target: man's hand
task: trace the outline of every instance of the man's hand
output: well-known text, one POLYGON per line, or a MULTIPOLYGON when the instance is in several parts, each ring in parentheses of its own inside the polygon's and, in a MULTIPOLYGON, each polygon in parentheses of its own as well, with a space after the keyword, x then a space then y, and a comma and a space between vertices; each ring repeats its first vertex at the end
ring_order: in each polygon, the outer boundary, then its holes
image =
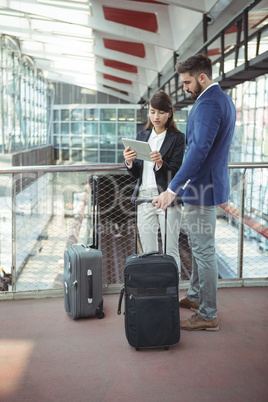
POLYGON ((176 196, 168 191, 167 189, 165 192, 163 192, 157 197, 152 201, 152 205, 158 207, 156 208, 162 209, 165 211, 170 204, 172 203, 176 196))

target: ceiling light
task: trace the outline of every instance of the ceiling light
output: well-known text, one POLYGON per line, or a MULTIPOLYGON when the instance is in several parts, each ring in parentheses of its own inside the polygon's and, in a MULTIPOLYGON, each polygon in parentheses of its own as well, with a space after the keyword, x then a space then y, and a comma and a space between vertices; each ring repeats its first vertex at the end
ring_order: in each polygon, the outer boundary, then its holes
POLYGON ((90 16, 92 16, 92 8, 90 2, 89 4, 87 0, 68 0, 68 2, 65 0, 35 0, 38 2, 37 3, 48 6, 58 7, 78 10, 85 11, 89 12, 90 16))

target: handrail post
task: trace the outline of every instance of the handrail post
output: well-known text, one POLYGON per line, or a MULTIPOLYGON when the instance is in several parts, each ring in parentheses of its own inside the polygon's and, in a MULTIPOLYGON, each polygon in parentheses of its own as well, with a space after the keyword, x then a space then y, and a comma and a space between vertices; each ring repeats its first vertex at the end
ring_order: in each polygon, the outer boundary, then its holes
MULTIPOLYGON (((212 20, 211 19, 205 12, 203 15, 203 43, 206 43, 208 39, 208 22, 212 20)), ((208 50, 207 47, 206 45, 203 49, 205 53, 206 55, 208 50)))
POLYGON ((11 268, 12 280, 12 291, 16 291, 16 186, 15 173, 13 173, 12 176, 12 184, 11 205, 11 209, 12 229, 12 264, 11 268))
POLYGON ((238 238, 238 253, 237 274, 237 278, 238 278, 242 279, 243 275, 243 261, 244 239, 244 220, 245 198, 245 187, 246 167, 243 171, 242 176, 240 183, 240 187, 239 208, 239 217, 238 238))
POLYGON ((244 52, 245 66, 245 70, 248 70, 249 65, 248 54, 248 9, 246 9, 243 14, 244 30, 244 52))
POLYGON ((225 77, 225 63, 225 36, 224 38, 225 33, 223 30, 221 33, 221 48, 220 65, 220 70, 223 80, 225 77))

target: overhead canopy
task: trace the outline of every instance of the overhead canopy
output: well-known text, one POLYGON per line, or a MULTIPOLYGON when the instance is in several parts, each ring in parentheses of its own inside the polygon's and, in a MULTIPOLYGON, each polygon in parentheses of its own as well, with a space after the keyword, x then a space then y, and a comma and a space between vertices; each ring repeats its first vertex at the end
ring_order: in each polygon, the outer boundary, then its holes
MULTIPOLYGON (((164 73, 170 66, 174 71, 174 54, 187 55, 194 52, 203 42, 203 16, 208 15, 210 22, 208 29, 209 36, 217 32, 242 9, 252 2, 248 0, 175 0, 169 1, 141 0, 0 0, 0 33, 20 39, 20 53, 28 55, 33 59, 37 68, 43 70, 45 77, 52 81, 64 82, 77 85, 89 90, 105 92, 136 104, 156 79, 159 73, 164 73)), ((267 0, 262 2, 267 6, 267 0)))

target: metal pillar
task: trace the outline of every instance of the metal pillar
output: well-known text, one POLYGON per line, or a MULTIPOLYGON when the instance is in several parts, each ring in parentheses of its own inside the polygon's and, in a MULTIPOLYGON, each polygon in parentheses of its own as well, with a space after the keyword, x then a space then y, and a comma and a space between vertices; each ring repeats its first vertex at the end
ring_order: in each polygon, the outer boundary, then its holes
POLYGON ((243 275, 243 261, 244 239, 244 221, 245 199, 245 189, 246 169, 243 169, 243 171, 240 182, 240 186, 239 213, 239 217, 238 238, 238 255, 237 274, 237 278, 238 278, 242 279, 243 275))

